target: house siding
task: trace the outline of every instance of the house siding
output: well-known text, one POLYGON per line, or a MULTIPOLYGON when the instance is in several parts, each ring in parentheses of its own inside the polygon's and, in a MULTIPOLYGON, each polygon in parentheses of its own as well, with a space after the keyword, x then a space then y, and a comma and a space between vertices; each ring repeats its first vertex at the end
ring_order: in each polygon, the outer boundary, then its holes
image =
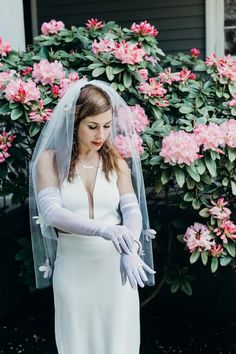
POLYGON ((180 51, 187 52, 193 47, 200 49, 203 58, 205 55, 205 0, 149 0, 145 1, 141 0, 132 1, 102 0, 38 0, 38 19, 39 27, 44 21, 48 21, 53 18, 63 21, 67 27, 71 25, 84 25, 88 18, 96 18, 107 21, 113 20, 122 26, 129 27, 133 22, 137 23, 146 19, 159 30, 158 39, 159 45, 165 53, 169 53, 173 54, 180 51))

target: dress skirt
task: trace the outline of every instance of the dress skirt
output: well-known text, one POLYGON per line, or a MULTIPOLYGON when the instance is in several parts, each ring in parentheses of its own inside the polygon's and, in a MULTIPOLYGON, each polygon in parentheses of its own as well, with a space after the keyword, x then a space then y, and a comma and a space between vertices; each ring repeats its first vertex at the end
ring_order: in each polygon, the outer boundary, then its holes
POLYGON ((131 288, 128 282, 122 287, 120 272, 120 256, 111 242, 98 237, 59 233, 57 255, 53 278, 53 284, 55 311, 55 332, 58 354, 138 354, 140 343, 140 327, 138 291, 131 288))

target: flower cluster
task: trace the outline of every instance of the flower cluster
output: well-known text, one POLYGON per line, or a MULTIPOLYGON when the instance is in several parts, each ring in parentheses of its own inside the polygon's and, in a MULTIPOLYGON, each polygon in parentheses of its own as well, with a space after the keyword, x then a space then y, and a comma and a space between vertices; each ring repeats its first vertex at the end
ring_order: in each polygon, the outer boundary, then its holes
POLYGON ((146 21, 143 21, 139 24, 133 23, 131 27, 131 31, 132 31, 140 36, 151 36, 155 37, 159 34, 158 33, 157 29, 145 20, 146 21))
POLYGON ((10 102, 19 102, 25 104, 30 104, 31 101, 34 101, 38 100, 41 96, 40 92, 35 82, 30 79, 26 81, 24 81, 20 78, 15 79, 13 77, 8 83, 4 91, 6 99, 10 102))
POLYGON ((0 55, 3 57, 7 55, 11 50, 11 46, 9 42, 4 42, 2 37, 0 37, 0 55))
POLYGON ((45 109, 44 107, 44 103, 42 99, 40 100, 39 101, 38 106, 32 108, 34 109, 29 113, 29 118, 34 122, 41 122, 39 123, 45 122, 49 120, 50 120, 52 113, 52 109, 45 109))
POLYGON ((194 224, 187 228, 187 229, 184 235, 183 240, 185 241, 188 248, 190 252, 191 253, 197 250, 199 252, 207 250, 210 250, 215 244, 214 238, 211 234, 209 229, 204 225, 200 223, 195 222, 194 224))
POLYGON ((65 73, 63 69, 63 65, 59 62, 57 60, 53 62, 50 63, 47 59, 43 59, 38 63, 34 64, 33 69, 32 75, 33 77, 37 83, 39 82, 44 86, 50 84, 48 85, 52 85, 54 84, 56 80, 61 80, 65 77, 65 73))
POLYGON ((115 50, 116 46, 116 42, 110 39, 100 39, 99 41, 95 40, 93 41, 92 48, 93 53, 96 55, 100 53, 114 52, 112 51, 115 50))
POLYGON ((143 142, 141 138, 138 134, 133 134, 131 137, 122 135, 121 134, 117 136, 116 136, 114 140, 114 144, 123 158, 128 158, 132 156, 132 152, 134 151, 138 151, 140 154, 143 153, 144 149, 142 145, 142 141, 143 142))
POLYGON ((189 165, 200 157, 199 152, 199 147, 195 139, 193 134, 186 133, 185 131, 180 131, 176 132, 172 131, 168 136, 164 137, 162 144, 162 148, 160 154, 160 156, 164 157, 164 162, 172 164, 185 164, 189 165))
POLYGON ((215 53, 214 53, 209 57, 207 58, 206 63, 207 66, 215 69, 219 77, 222 77, 227 79, 230 81, 235 81, 236 79, 236 60, 232 58, 230 54, 226 56, 218 58, 217 58, 215 53))
POLYGON ((192 48, 190 51, 191 56, 196 58, 197 57, 200 55, 200 50, 196 48, 192 48))
POLYGON ((144 110, 140 105, 136 104, 135 106, 130 106, 130 109, 133 114, 133 121, 136 132, 139 133, 144 132, 147 127, 149 123, 149 120, 144 110))
POLYGON ((232 148, 236 148, 236 121, 235 119, 231 119, 224 122, 220 125, 220 127, 222 130, 224 138, 224 144, 232 148))
POLYGON ((190 80, 195 80, 196 78, 196 74, 192 73, 190 70, 184 69, 181 71, 172 73, 170 67, 169 67, 163 72, 158 74, 158 78, 162 83, 166 83, 170 85, 172 85, 173 82, 180 82, 183 84, 184 84, 190 80))
POLYGON ((224 201, 224 198, 219 198, 217 202, 211 201, 213 207, 209 208, 208 211, 214 218, 219 220, 228 219, 231 213, 230 209, 229 209, 224 206, 228 204, 229 203, 224 201))
POLYGON ((143 83, 142 82, 138 88, 138 91, 141 92, 150 97, 163 97, 166 93, 167 92, 165 88, 163 87, 162 83, 158 82, 156 78, 152 77, 150 78, 149 78, 148 82, 143 83))
POLYGON ((9 135, 10 134, 5 131, 0 134, 0 163, 4 162, 10 155, 8 151, 8 150, 12 145, 13 140, 14 142, 15 137, 13 134, 9 135))
POLYGON ((12 78, 14 77, 15 71, 13 70, 9 71, 6 71, 0 72, 0 91, 4 91, 8 83, 11 79, 12 78))
POLYGON ((147 54, 145 50, 141 47, 141 48, 136 44, 128 42, 127 42, 123 40, 121 43, 117 43, 115 48, 113 52, 113 54, 117 59, 121 61, 122 64, 136 64, 144 61, 144 58, 147 54))
POLYGON ((90 19, 86 22, 85 27, 88 29, 97 30, 102 28, 105 22, 104 21, 100 21, 96 18, 94 18, 96 19, 92 18, 90 19))
POLYGON ((63 22, 61 21, 57 21, 54 19, 53 19, 49 22, 44 22, 41 27, 41 31, 43 35, 48 35, 52 34, 52 35, 56 34, 61 30, 65 28, 65 26, 63 22))
POLYGON ((223 153, 223 151, 218 147, 224 145, 224 133, 220 126, 214 123, 209 123, 209 125, 208 126, 204 125, 203 124, 194 129, 194 132, 195 138, 199 146, 203 146, 203 151, 210 149, 217 152, 218 153, 223 153))

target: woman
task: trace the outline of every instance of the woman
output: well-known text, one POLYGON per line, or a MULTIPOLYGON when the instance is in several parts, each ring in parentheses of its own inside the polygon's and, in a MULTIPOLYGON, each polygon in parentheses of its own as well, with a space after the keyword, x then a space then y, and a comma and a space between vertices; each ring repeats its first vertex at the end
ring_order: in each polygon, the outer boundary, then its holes
MULTIPOLYGON (((44 129, 36 147, 31 166, 31 216, 37 209, 42 235, 40 239, 36 225, 32 222, 32 236, 37 286, 45 286, 40 278, 39 270, 44 272, 44 280, 49 277, 54 267, 53 286, 55 306, 55 327, 56 341, 59 354, 138 354, 140 341, 139 316, 139 305, 137 284, 143 287, 153 276, 154 272, 139 256, 142 247, 139 240, 142 229, 142 217, 134 190, 128 165, 119 155, 111 142, 119 132, 131 137, 133 132, 128 108, 118 94, 108 85, 102 82, 81 80, 71 88, 55 108, 53 118, 44 129), (54 259, 56 245, 57 249, 55 264, 54 259), (39 262, 44 258, 45 264, 39 262)), ((133 169, 138 177, 137 193, 144 199, 141 203, 145 211, 144 215, 147 220, 145 200, 139 162, 135 145, 130 138, 130 151, 133 155, 133 169)), ((151 244, 149 240, 144 245, 150 262, 151 244)))

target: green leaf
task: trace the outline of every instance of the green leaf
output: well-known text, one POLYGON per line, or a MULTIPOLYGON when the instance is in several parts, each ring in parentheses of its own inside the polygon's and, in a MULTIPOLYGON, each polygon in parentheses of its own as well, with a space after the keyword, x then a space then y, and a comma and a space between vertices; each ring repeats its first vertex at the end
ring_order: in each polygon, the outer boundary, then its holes
POLYGON ((222 181, 222 185, 226 187, 229 185, 229 181, 227 177, 224 177, 222 181))
POLYGON ((178 184, 181 188, 182 188, 185 182, 185 174, 183 170, 178 167, 176 167, 175 172, 175 177, 178 184))
POLYGON ((123 82, 125 87, 128 88, 131 86, 132 82, 131 76, 126 72, 125 72, 123 76, 123 82))
POLYGON ((216 271, 218 268, 219 262, 217 257, 213 257, 211 261, 211 269, 212 273, 216 272, 216 271))
POLYGON ((162 190, 163 187, 162 182, 160 176, 158 176, 155 180, 155 192, 158 193, 162 190))
POLYGON ((198 159, 197 162, 196 168, 199 174, 202 175, 203 175, 206 169, 206 164, 205 166, 204 160, 200 159, 198 159))
POLYGON ((165 169, 167 170, 162 170, 161 175, 161 180, 163 185, 169 182, 171 174, 171 170, 165 169))
POLYGON ((220 259, 220 265, 222 266, 226 266, 232 261, 232 257, 228 256, 222 256, 220 259))
POLYGON ((216 171, 217 167, 216 166, 216 162, 212 159, 210 157, 206 156, 205 159, 205 163, 208 170, 212 177, 215 177, 216 175, 216 171))
POLYGON ((107 66, 106 69, 106 74, 109 80, 112 81, 114 79, 113 68, 111 66, 107 66))
POLYGON ((195 251, 191 254, 190 258, 190 262, 191 264, 195 263, 198 259, 200 255, 200 252, 196 251, 195 251))
POLYGON ((179 290, 180 284, 181 283, 177 280, 176 281, 175 279, 171 285, 171 293, 175 293, 179 290))
POLYGON ((181 106, 179 109, 180 112, 184 114, 185 114, 189 113, 193 111, 193 107, 187 106, 181 106))
POLYGON ((149 160, 150 165, 156 165, 160 164, 162 160, 160 156, 153 156, 150 160, 150 162, 149 160))
POLYGON ((201 254, 201 259, 203 264, 206 265, 208 260, 208 252, 206 251, 202 251, 201 254))
POLYGON ((29 133, 30 137, 32 137, 36 135, 41 129, 40 125, 36 125, 32 124, 29 129, 29 133))
POLYGON ((236 149, 230 148, 228 146, 228 157, 231 163, 232 162, 236 159, 236 149))
POLYGON ((115 75, 125 70, 125 68, 124 67, 120 67, 116 66, 118 67, 113 68, 113 74, 115 74, 115 75))
POLYGON ((22 116, 23 114, 22 110, 20 108, 16 108, 12 110, 11 113, 11 118, 12 120, 16 120, 22 116))
POLYGON ((4 105, 0 107, 0 115, 4 115, 10 113, 10 111, 11 111, 9 107, 9 103, 5 103, 4 105))
POLYGON ((235 257, 236 253, 235 246, 233 242, 229 241, 228 242, 224 244, 224 247, 230 255, 230 256, 235 257))
POLYGON ((184 201, 185 201, 189 202, 193 200, 193 198, 194 198, 192 193, 191 192, 187 192, 186 194, 185 192, 184 199, 183 197, 184 201))
POLYGON ((99 67, 101 68, 97 68, 92 71, 92 75, 93 77, 97 77, 101 75, 105 72, 105 68, 103 67, 99 67))
POLYGON ((208 218, 210 215, 208 209, 209 208, 203 208, 199 213, 200 216, 204 218, 208 218))
POLYGON ((7 164, 5 163, 1 163, 0 166, 0 176, 1 178, 5 178, 7 173, 7 164))
POLYGON ((232 193, 234 195, 236 195, 236 182, 232 180, 230 181, 232 193))
POLYGON ((195 198, 194 200, 193 198, 192 205, 195 210, 196 210, 200 208, 202 204, 200 200, 200 199, 195 198))
POLYGON ((190 296, 192 295, 192 288, 189 282, 185 279, 181 285, 181 290, 186 294, 190 296))
POLYGON ((187 166, 186 169, 191 178, 195 180, 196 182, 200 182, 200 176, 198 172, 192 168, 190 167, 192 166, 187 166))

